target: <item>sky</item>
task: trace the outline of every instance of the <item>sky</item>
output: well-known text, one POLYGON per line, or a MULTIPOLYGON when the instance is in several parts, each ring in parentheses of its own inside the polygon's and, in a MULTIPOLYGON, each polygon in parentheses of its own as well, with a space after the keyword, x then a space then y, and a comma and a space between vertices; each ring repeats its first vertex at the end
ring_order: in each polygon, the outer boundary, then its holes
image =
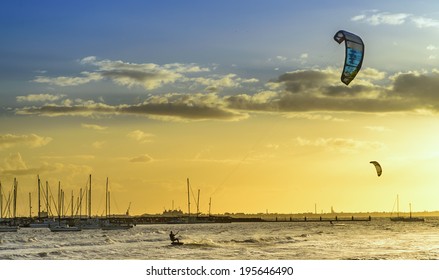
POLYGON ((213 1, 134 1, 2 1, 0 5, 0 168, 4 210, 16 177, 18 184, 18 215, 29 215, 29 193, 31 194, 32 216, 37 214, 37 178, 49 186, 51 194, 56 198, 59 184, 65 193, 67 206, 72 195, 76 207, 80 191, 89 185, 88 178, 92 175, 92 215, 103 215, 105 210, 105 190, 108 177, 112 213, 149 214, 175 209, 187 212, 187 178, 190 184, 191 213, 195 212, 199 193, 199 212, 206 214, 211 208, 211 213, 272 213, 339 212, 395 212, 395 199, 399 194, 401 211, 407 211, 411 202, 413 211, 439 211, 439 132, 439 3, 435 1, 287 1, 231 0, 213 1), (365 43, 364 63, 356 78, 347 87, 340 79, 346 49, 332 38, 339 29, 359 35, 365 43), (379 161, 384 173, 378 177, 370 161, 379 161))

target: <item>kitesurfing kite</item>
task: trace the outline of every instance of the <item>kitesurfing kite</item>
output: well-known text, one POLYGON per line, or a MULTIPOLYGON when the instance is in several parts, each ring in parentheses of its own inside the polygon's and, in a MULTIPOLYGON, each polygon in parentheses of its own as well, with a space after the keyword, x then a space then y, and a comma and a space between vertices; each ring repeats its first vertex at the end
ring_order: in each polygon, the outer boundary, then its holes
POLYGON ((345 61, 341 78, 342 82, 347 85, 353 80, 361 68, 363 60, 364 54, 364 45, 362 39, 358 36, 352 33, 343 30, 339 30, 334 36, 334 40, 340 44, 345 40, 345 61))
POLYGON ((382 169, 380 164, 376 161, 370 161, 370 163, 374 165, 376 169, 377 174, 379 177, 382 173, 382 169))

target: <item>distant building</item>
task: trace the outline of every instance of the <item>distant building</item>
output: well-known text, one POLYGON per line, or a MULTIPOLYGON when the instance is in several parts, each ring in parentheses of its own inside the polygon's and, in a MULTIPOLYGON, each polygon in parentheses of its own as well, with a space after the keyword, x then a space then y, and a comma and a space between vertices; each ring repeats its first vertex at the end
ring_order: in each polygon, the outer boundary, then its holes
POLYGON ((184 215, 184 213, 180 210, 164 210, 162 214, 162 216, 173 217, 179 217, 184 215))

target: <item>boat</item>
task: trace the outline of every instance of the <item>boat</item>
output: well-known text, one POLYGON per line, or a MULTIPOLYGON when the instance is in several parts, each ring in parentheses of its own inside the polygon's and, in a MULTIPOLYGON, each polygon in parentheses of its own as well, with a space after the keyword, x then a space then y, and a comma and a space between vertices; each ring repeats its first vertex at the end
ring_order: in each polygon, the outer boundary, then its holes
POLYGON ((424 222, 425 220, 424 218, 418 217, 413 217, 412 214, 411 203, 409 203, 410 212, 409 217, 399 216, 399 197, 397 194, 397 216, 395 217, 391 217, 390 220, 394 222, 424 222))
POLYGON ((73 226, 70 226, 66 224, 64 225, 57 225, 49 228, 53 232, 66 232, 81 231, 81 228, 73 226))
POLYGON ((75 222, 77 223, 74 224, 84 230, 88 230, 99 229, 101 228, 101 224, 99 219, 97 218, 89 218, 85 219, 81 219, 75 222))
POLYGON ((81 231, 81 227, 71 226, 64 221, 61 221, 61 212, 62 196, 61 186, 59 182, 58 187, 58 205, 57 209, 58 215, 58 223, 59 224, 50 226, 49 228, 51 231, 52 232, 66 232, 81 231))
POLYGON ((29 224, 29 227, 32 228, 49 228, 55 226, 59 224, 55 219, 51 218, 45 218, 47 219, 39 220, 35 221, 29 224))
POLYGON ((19 227, 17 226, 4 225, 0 225, 0 232, 17 232, 19 227))
MULTIPOLYGON (((106 215, 106 220, 103 221, 101 225, 101 229, 104 230, 125 230, 133 228, 133 224, 129 223, 122 223, 120 222, 116 223, 111 221, 110 219, 111 215, 110 206, 110 201, 109 182, 108 178, 107 176, 106 185, 106 211, 105 209, 106 215)), ((127 211, 126 213, 128 216, 130 206, 129 206, 127 211)))
MULTIPOLYGON (((0 232, 17 232, 19 227, 17 225, 16 221, 17 195, 18 183, 16 179, 17 178, 14 178, 13 189, 13 193, 12 204, 13 208, 12 215, 12 219, 7 219, 3 220, 2 214, 0 219, 1 220, 0 227, 0 232)), ((3 207, 2 196, 2 187, 0 182, 0 208, 3 207)), ((0 212, 2 212, 2 209, 0 209, 0 212)))

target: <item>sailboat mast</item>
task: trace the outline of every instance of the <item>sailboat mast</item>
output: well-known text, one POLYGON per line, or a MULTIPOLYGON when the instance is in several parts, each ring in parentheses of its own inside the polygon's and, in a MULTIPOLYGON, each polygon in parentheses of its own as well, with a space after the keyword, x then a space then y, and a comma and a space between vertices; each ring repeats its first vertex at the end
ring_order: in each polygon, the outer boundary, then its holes
POLYGON ((397 215, 399 218, 399 195, 397 195, 397 215))
POLYGON ((108 198, 109 200, 108 195, 108 178, 107 176, 106 183, 106 197, 105 195, 106 202, 106 206, 105 213, 107 219, 108 217, 108 198))
POLYGON ((14 220, 16 217, 16 213, 17 203, 16 205, 17 199, 17 192, 18 184, 16 178, 14 178, 14 184, 13 201, 13 216, 14 220))
POLYGON ((79 217, 81 220, 82 216, 82 205, 83 193, 82 188, 80 188, 80 192, 79 203, 79 217))
POLYGON ((37 178, 38 180, 38 187, 37 191, 38 199, 38 219, 40 219, 41 205, 40 189, 41 186, 39 174, 37 178))
POLYGON ((57 205, 58 215, 59 224, 60 226, 61 214, 61 188, 60 183, 59 181, 58 190, 58 207, 57 205))
POLYGON ((0 219, 4 218, 3 217, 3 195, 1 181, 0 183, 0 219))
POLYGON ((73 219, 74 213, 74 207, 73 203, 74 199, 74 194, 72 189, 71 202, 71 216, 73 219))
POLYGON ((211 216, 211 198, 210 196, 209 203, 209 216, 211 216))
POLYGON ((199 215, 200 211, 199 212, 200 197, 200 189, 198 189, 197 205, 197 217, 199 215))
POLYGON ((91 197, 92 191, 92 184, 91 173, 89 176, 90 189, 89 187, 88 203, 89 201, 88 205, 89 217, 90 219, 92 214, 91 207, 91 201, 92 195, 91 197))
POLYGON ((190 217, 190 189, 189 178, 187 178, 187 186, 188 202, 188 217, 190 217))
POLYGON ((46 181, 46 205, 47 217, 49 217, 49 207, 50 205, 49 194, 48 181, 46 181))
POLYGON ((29 218, 32 218, 32 205, 31 192, 29 192, 29 218))

